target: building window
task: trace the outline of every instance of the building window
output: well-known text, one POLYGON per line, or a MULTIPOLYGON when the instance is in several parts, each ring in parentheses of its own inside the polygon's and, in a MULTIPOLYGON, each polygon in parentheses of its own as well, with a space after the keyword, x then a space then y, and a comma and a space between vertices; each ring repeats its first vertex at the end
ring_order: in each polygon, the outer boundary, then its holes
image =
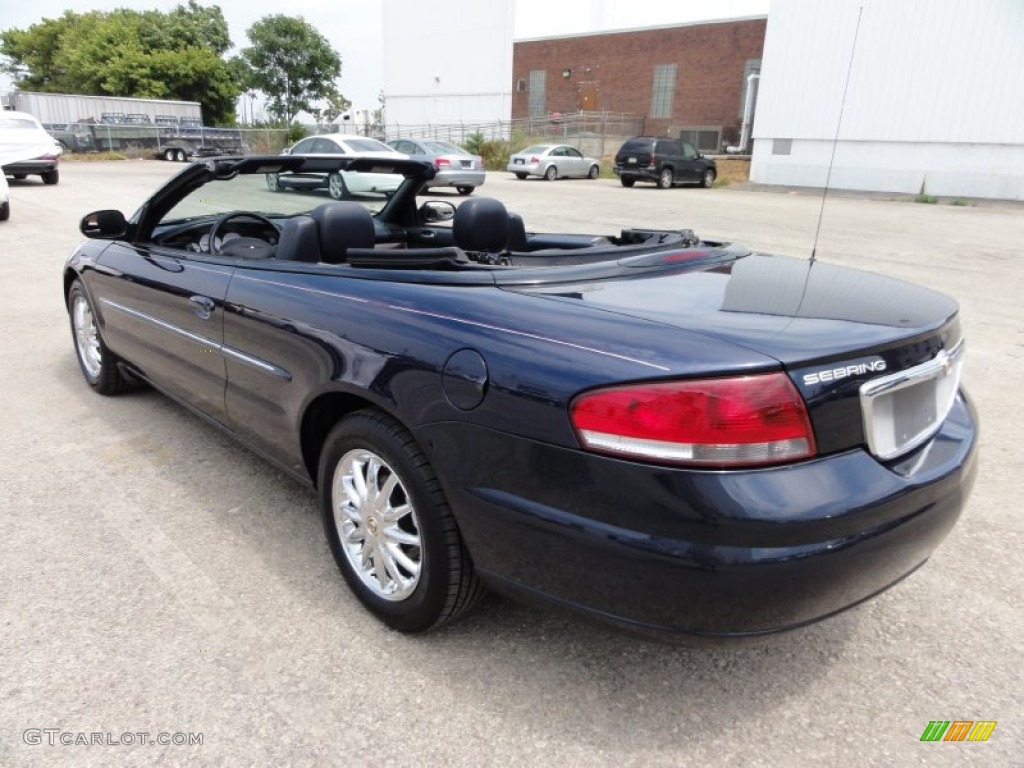
POLYGON ((650 118, 670 118, 672 114, 676 75, 676 64, 666 64, 654 66, 650 118))
POLYGON ((517 81, 516 92, 524 92, 527 90, 526 83, 526 78, 519 78, 517 81))
POLYGON ((772 155, 790 155, 792 147, 792 139, 781 139, 777 138, 772 140, 772 155))
POLYGON ((721 140, 722 126, 694 126, 692 127, 685 127, 680 130, 680 137, 682 141, 692 145, 702 152, 719 152, 721 149, 722 138, 721 140))
POLYGON ((543 117, 546 113, 546 72, 543 70, 532 70, 529 74, 529 96, 528 100, 529 112, 529 117, 543 117))

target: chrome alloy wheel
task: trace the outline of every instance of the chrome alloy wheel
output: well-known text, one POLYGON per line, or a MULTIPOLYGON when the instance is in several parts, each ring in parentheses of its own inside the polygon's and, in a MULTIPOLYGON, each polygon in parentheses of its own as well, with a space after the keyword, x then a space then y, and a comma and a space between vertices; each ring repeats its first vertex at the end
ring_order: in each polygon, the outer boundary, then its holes
POLYGON ((102 368, 102 355, 99 336, 93 313, 87 299, 80 293, 75 296, 72 315, 74 324, 75 344, 78 355, 83 367, 91 379, 99 378, 102 368))
POLYGON ((387 462, 373 452, 363 449, 354 449, 343 455, 334 472, 333 482, 334 518, 342 549, 348 562, 363 584, 377 597, 390 601, 402 601, 411 596, 418 583, 423 562, 422 543, 418 520, 412 501, 401 479, 387 462))
POLYGON ((335 172, 328 175, 328 190, 331 197, 336 200, 342 200, 345 196, 347 191, 344 179, 341 173, 335 172))

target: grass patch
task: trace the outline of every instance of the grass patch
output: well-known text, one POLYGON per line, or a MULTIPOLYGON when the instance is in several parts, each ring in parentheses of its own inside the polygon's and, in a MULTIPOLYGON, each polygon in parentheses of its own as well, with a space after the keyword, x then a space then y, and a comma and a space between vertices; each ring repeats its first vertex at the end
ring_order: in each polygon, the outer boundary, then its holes
POLYGON ((961 197, 957 197, 950 201, 950 205, 957 206, 970 206, 974 204, 965 198, 961 197))
POLYGON ((750 167, 750 160, 745 158, 716 158, 717 174, 714 187, 725 187, 735 183, 744 183, 749 181, 750 167))
POLYGON ((914 198, 914 202, 918 203, 927 204, 938 204, 939 200, 937 196, 920 193, 914 198))
POLYGON ((128 156, 123 153, 109 151, 91 153, 87 152, 81 153, 66 153, 61 156, 61 162, 93 162, 119 160, 129 160, 128 156))

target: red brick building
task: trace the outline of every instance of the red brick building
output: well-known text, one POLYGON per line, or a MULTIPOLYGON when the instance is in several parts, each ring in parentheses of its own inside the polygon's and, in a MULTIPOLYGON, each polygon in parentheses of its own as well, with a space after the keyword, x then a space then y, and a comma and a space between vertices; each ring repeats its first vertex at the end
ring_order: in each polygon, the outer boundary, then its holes
POLYGON ((588 111, 628 112, 644 117, 644 134, 681 136, 709 151, 738 140, 748 75, 760 69, 767 17, 615 32, 518 41, 513 46, 513 119, 588 111))

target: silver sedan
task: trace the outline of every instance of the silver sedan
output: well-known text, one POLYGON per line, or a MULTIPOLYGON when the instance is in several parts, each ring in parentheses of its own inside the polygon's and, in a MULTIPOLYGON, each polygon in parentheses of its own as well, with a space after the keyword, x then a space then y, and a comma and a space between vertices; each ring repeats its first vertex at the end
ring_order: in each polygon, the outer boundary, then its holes
POLYGON ((562 144, 540 144, 531 146, 512 155, 506 169, 520 179, 524 179, 530 176, 540 176, 550 181, 560 178, 584 178, 597 179, 600 173, 599 160, 585 156, 575 147, 562 144))

